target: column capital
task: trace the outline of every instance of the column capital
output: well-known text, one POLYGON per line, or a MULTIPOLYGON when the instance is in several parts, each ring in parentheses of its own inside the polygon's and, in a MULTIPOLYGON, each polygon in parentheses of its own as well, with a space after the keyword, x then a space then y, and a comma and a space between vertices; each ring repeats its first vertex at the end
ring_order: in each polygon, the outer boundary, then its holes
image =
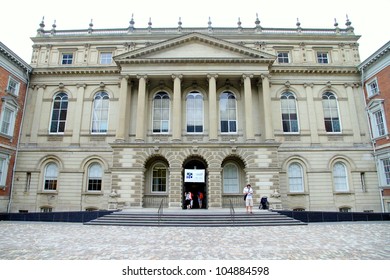
POLYGON ((218 74, 214 73, 208 73, 207 75, 207 79, 210 80, 212 78, 217 79, 218 78, 218 74))
POLYGON ((146 80, 148 79, 148 76, 145 74, 137 74, 137 79, 142 79, 142 78, 146 80))
POLYGON ((255 76, 252 74, 248 74, 244 73, 243 75, 242 73, 242 78, 244 79, 249 78, 251 79, 255 76))
POLYGON ((174 81, 176 78, 177 78, 181 80, 182 80, 183 76, 182 74, 172 74, 171 76, 174 81))
POLYGON ((86 83, 79 83, 81 84, 77 84, 76 87, 79 88, 84 88, 84 90, 87 86, 86 83))
POLYGON ((314 83, 309 83, 305 82, 303 85, 305 89, 306 88, 308 87, 313 88, 314 87, 314 83))
POLYGON ((272 76, 268 73, 262 73, 260 76, 263 81, 266 77, 267 78, 270 79, 271 77, 272 76))

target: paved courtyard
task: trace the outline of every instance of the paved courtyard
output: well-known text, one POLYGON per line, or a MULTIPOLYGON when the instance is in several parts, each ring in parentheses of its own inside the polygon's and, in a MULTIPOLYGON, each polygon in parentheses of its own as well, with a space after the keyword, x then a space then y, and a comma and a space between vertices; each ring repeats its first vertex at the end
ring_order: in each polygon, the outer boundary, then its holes
POLYGON ((233 227, 138 227, 116 226, 94 226, 75 223, 53 223, 0 221, 0 260, 214 260, 338 260, 390 260, 390 222, 313 223, 306 226, 233 227))

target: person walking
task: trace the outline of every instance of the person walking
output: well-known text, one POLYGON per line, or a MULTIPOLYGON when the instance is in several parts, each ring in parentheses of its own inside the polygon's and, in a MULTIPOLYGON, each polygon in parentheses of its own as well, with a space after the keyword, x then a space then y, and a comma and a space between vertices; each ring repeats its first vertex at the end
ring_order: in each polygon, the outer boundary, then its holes
POLYGON ((246 213, 254 214, 253 213, 252 211, 253 207, 253 190, 250 184, 246 184, 248 185, 244 188, 243 192, 245 196, 246 213))
POLYGON ((199 207, 201 210, 202 206, 203 198, 203 193, 199 191, 198 194, 198 201, 199 207))

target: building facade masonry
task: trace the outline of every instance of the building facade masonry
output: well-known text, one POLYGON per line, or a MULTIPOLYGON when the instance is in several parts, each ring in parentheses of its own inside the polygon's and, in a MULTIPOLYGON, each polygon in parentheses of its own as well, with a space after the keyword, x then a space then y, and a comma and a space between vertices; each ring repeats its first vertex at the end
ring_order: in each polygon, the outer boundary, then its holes
POLYGON ((211 21, 203 28, 186 28, 180 20, 175 28, 155 28, 150 21, 147 27, 137 27, 132 17, 128 27, 113 29, 94 29, 91 21, 88 29, 72 30, 58 30, 55 24, 46 30, 43 20, 33 40, 32 63, 33 70, 15 173, 10 212, 64 211, 164 207, 181 209, 187 192, 193 192, 194 208, 198 208, 198 193, 204 193, 202 208, 244 207, 242 191, 248 182, 253 186, 256 207, 261 197, 267 196, 271 209, 338 211, 382 211, 378 181, 358 66, 360 61, 357 36, 348 18, 344 29, 336 23, 329 29, 303 29, 298 21, 295 28, 264 28, 257 17, 253 27, 242 27, 240 22, 234 27, 213 27, 211 21))

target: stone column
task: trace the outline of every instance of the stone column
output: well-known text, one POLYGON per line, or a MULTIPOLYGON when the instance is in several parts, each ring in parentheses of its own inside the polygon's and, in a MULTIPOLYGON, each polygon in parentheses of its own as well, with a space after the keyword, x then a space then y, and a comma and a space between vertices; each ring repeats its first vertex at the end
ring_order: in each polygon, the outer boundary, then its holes
POLYGON ((79 145, 80 138, 81 122, 83 111, 83 105, 85 89, 87 85, 85 84, 77 84, 77 93, 75 109, 75 115, 73 128, 72 139, 72 143, 76 145, 79 145))
POLYGON ((146 97, 146 91, 147 75, 141 75, 136 77, 139 79, 138 93, 137 110, 136 131, 136 136, 135 140, 143 142, 145 139, 145 119, 146 97))
POLYGON ((357 108, 355 100, 355 96, 353 90, 353 84, 346 84, 343 86, 345 86, 347 94, 351 122, 352 126, 354 143, 360 143, 361 141, 361 133, 359 125, 359 119, 357 111, 357 108))
MULTIPOLYGON (((37 139, 39 130, 39 124, 40 124, 42 108, 43 96, 46 85, 39 85, 37 94, 35 102, 35 106, 33 115, 33 119, 31 128, 31 132, 30 139, 31 143, 37 143, 37 139)), ((49 125, 49 131, 50 129, 50 123, 49 125)))
POLYGON ((207 171, 208 171, 208 189, 205 195, 207 200, 207 204, 209 209, 216 208, 222 208, 222 187, 223 189, 222 180, 222 168, 218 167, 209 167, 207 171))
POLYGON ((132 86, 131 82, 129 85, 129 76, 125 76, 121 78, 120 88, 119 105, 118 121, 116 134, 116 138, 115 142, 123 142, 127 139, 128 131, 130 110, 131 94, 132 86))
POLYGON ((246 140, 254 140, 253 123, 253 117, 252 106, 253 104, 252 97, 251 78, 253 78, 253 75, 249 75, 245 74, 242 76, 244 83, 244 91, 245 109, 245 113, 246 133, 246 140))
POLYGON ((265 140, 268 141, 274 141, 274 134, 272 120, 271 98, 270 94, 270 90, 269 75, 263 74, 261 75, 262 81, 262 94, 264 110, 265 135, 265 140))
POLYGON ((182 176, 182 168, 180 167, 170 167, 169 172, 169 182, 170 180, 169 189, 169 208, 178 209, 182 208, 182 191, 183 193, 182 186, 183 179, 182 176))
POLYGON ((217 106, 216 85, 216 78, 219 76, 215 74, 208 74, 207 76, 209 83, 209 140, 214 141, 216 141, 218 137, 218 117, 217 106))
POLYGON ((308 112, 309 123, 310 127, 311 141, 313 143, 319 143, 319 139, 317 127, 317 116, 315 108, 313 93, 313 86, 314 86, 311 82, 311 84, 304 83, 304 87, 306 91, 307 100, 308 112))
POLYGON ((172 125, 172 132, 173 140, 181 140, 182 119, 181 108, 181 83, 182 75, 172 75, 174 82, 173 104, 172 125))

